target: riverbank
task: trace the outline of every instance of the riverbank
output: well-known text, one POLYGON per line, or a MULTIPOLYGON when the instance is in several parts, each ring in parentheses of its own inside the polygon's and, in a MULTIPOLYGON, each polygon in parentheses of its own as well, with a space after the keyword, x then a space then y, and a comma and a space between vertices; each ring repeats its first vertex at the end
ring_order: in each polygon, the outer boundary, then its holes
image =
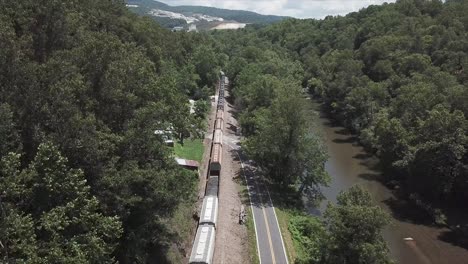
POLYGON ((384 236, 390 249, 391 255, 398 263, 431 263, 464 264, 468 258, 468 250, 453 244, 445 240, 443 235, 450 231, 446 228, 440 228, 420 223, 408 218, 400 211, 402 202, 385 186, 380 182, 382 174, 378 167, 378 159, 367 153, 358 143, 356 137, 352 135, 344 128, 333 123, 320 108, 320 104, 311 99, 310 104, 311 115, 316 115, 314 122, 315 126, 314 133, 320 133, 323 137, 330 157, 326 164, 326 170, 332 176, 332 181, 329 187, 323 189, 323 193, 326 199, 318 208, 312 207, 307 208, 308 212, 313 215, 320 214, 325 208, 327 201, 336 202, 336 198, 339 193, 358 183, 371 193, 374 201, 392 215, 392 225, 384 231, 384 236), (410 242, 403 241, 407 236, 415 239, 410 242))

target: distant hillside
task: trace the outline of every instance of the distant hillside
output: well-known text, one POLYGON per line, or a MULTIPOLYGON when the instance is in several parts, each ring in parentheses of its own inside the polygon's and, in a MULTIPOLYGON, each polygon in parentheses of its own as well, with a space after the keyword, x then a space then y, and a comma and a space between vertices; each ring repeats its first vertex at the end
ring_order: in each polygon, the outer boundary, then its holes
MULTIPOLYGON (((179 14, 190 17, 196 14, 201 14, 206 16, 210 19, 214 19, 215 20, 221 18, 225 21, 233 21, 248 24, 252 23, 259 24, 268 24, 280 21, 289 17, 269 15, 262 15, 254 12, 238 10, 232 10, 201 6, 171 6, 161 2, 150 0, 127 0, 127 3, 131 10, 141 15, 148 15, 155 10, 161 10, 175 13, 172 18, 163 17, 156 15, 152 15, 157 21, 166 26, 171 27, 177 25, 183 25, 187 23, 187 18, 181 19, 177 17, 179 14)), ((199 21, 193 22, 189 20, 188 23, 194 23, 198 25, 199 21)))

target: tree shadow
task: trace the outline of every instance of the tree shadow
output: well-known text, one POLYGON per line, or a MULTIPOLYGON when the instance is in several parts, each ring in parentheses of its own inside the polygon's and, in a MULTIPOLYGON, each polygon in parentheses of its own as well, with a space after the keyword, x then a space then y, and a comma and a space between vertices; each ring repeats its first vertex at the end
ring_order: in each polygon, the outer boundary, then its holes
POLYGON ((442 232, 441 233, 438 237, 440 240, 456 246, 468 249, 468 228, 467 226, 463 227, 458 226, 453 228, 452 228, 442 232))
POLYGON ((358 140, 359 139, 355 136, 348 136, 350 137, 342 138, 337 138, 332 140, 332 142, 340 144, 351 143, 356 143, 358 140))
POLYGON ((228 129, 233 133, 236 133, 238 129, 237 126, 234 125, 230 123, 225 123, 228 125, 228 129))
POLYGON ((352 133, 346 128, 341 128, 339 129, 334 131, 334 133, 341 135, 347 135, 345 136, 352 135, 352 133))
POLYGON ((232 109, 227 111, 234 119, 238 120, 239 116, 239 115, 238 111, 233 109, 234 108, 229 108, 232 109))
POLYGON ((373 173, 361 173, 363 174, 359 174, 358 177, 363 179, 367 181, 371 181, 382 182, 382 176, 381 174, 373 173))
POLYGON ((225 96, 225 98, 226 102, 227 102, 232 105, 234 104, 234 97, 230 94, 227 95, 229 96, 225 96))
MULTIPOLYGON (((371 158, 365 159, 359 162, 359 164, 365 167, 369 170, 379 174, 383 175, 383 174, 380 161, 376 159, 372 159, 372 156, 371 158)), ((381 179, 382 184, 385 184, 385 179, 383 176, 381 179)))
POLYGON ((375 156, 371 154, 366 152, 362 152, 357 154, 352 157, 354 159, 365 160, 373 157, 375 156))
POLYGON ((296 209, 300 210, 304 208, 301 194, 292 186, 285 187, 273 183, 257 168, 255 163, 247 158, 242 152, 238 152, 235 150, 230 150, 234 160, 237 161, 242 161, 245 166, 235 173, 234 180, 243 187, 240 192, 240 196, 243 204, 259 208, 265 208, 273 206, 284 209, 296 209))
POLYGON ((423 210, 410 203, 409 201, 399 198, 391 197, 391 198, 384 200, 383 203, 388 206, 393 217, 399 221, 429 226, 433 226, 432 218, 423 210))
POLYGON ((320 114, 319 117, 326 121, 323 121, 323 125, 326 126, 333 128, 342 128, 342 127, 339 122, 335 121, 331 119, 329 119, 328 115, 324 115, 320 114))

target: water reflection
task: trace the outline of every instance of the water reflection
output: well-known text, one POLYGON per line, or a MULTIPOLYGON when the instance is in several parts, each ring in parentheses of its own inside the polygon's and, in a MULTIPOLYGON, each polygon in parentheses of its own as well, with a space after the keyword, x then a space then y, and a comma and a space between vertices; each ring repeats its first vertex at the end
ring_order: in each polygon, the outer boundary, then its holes
POLYGON ((425 225, 420 222, 415 222, 403 217, 405 204, 394 197, 391 191, 380 182, 381 173, 378 168, 378 160, 364 151, 358 144, 356 138, 348 133, 344 128, 334 125, 320 111, 320 104, 311 100, 310 103, 311 111, 317 113, 314 123, 316 127, 313 132, 322 135, 330 157, 325 166, 332 179, 330 186, 323 189, 323 193, 326 198, 319 206, 308 204, 306 208, 310 214, 319 216, 324 210, 328 202, 336 202, 336 198, 339 193, 356 184, 364 186, 372 195, 373 199, 393 216, 393 224, 384 231, 384 236, 389 246, 392 256, 398 263, 419 264, 433 263, 462 264, 468 263, 468 250, 443 241, 440 238, 448 229, 438 228, 429 225, 425 225), (413 237, 414 241, 403 241, 408 237, 413 237))

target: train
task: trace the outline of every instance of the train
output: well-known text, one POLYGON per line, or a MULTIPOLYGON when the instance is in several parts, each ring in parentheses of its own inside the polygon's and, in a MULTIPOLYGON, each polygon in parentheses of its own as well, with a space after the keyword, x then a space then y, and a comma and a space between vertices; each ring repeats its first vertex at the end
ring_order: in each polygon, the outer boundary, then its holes
POLYGON ((192 249, 189 261, 190 264, 211 264, 213 260, 216 233, 217 227, 219 187, 219 182, 221 175, 223 144, 224 120, 225 96, 225 90, 227 87, 228 79, 222 71, 218 83, 218 99, 216 107, 216 112, 213 129, 213 133, 207 178, 205 192, 197 230, 192 249))

